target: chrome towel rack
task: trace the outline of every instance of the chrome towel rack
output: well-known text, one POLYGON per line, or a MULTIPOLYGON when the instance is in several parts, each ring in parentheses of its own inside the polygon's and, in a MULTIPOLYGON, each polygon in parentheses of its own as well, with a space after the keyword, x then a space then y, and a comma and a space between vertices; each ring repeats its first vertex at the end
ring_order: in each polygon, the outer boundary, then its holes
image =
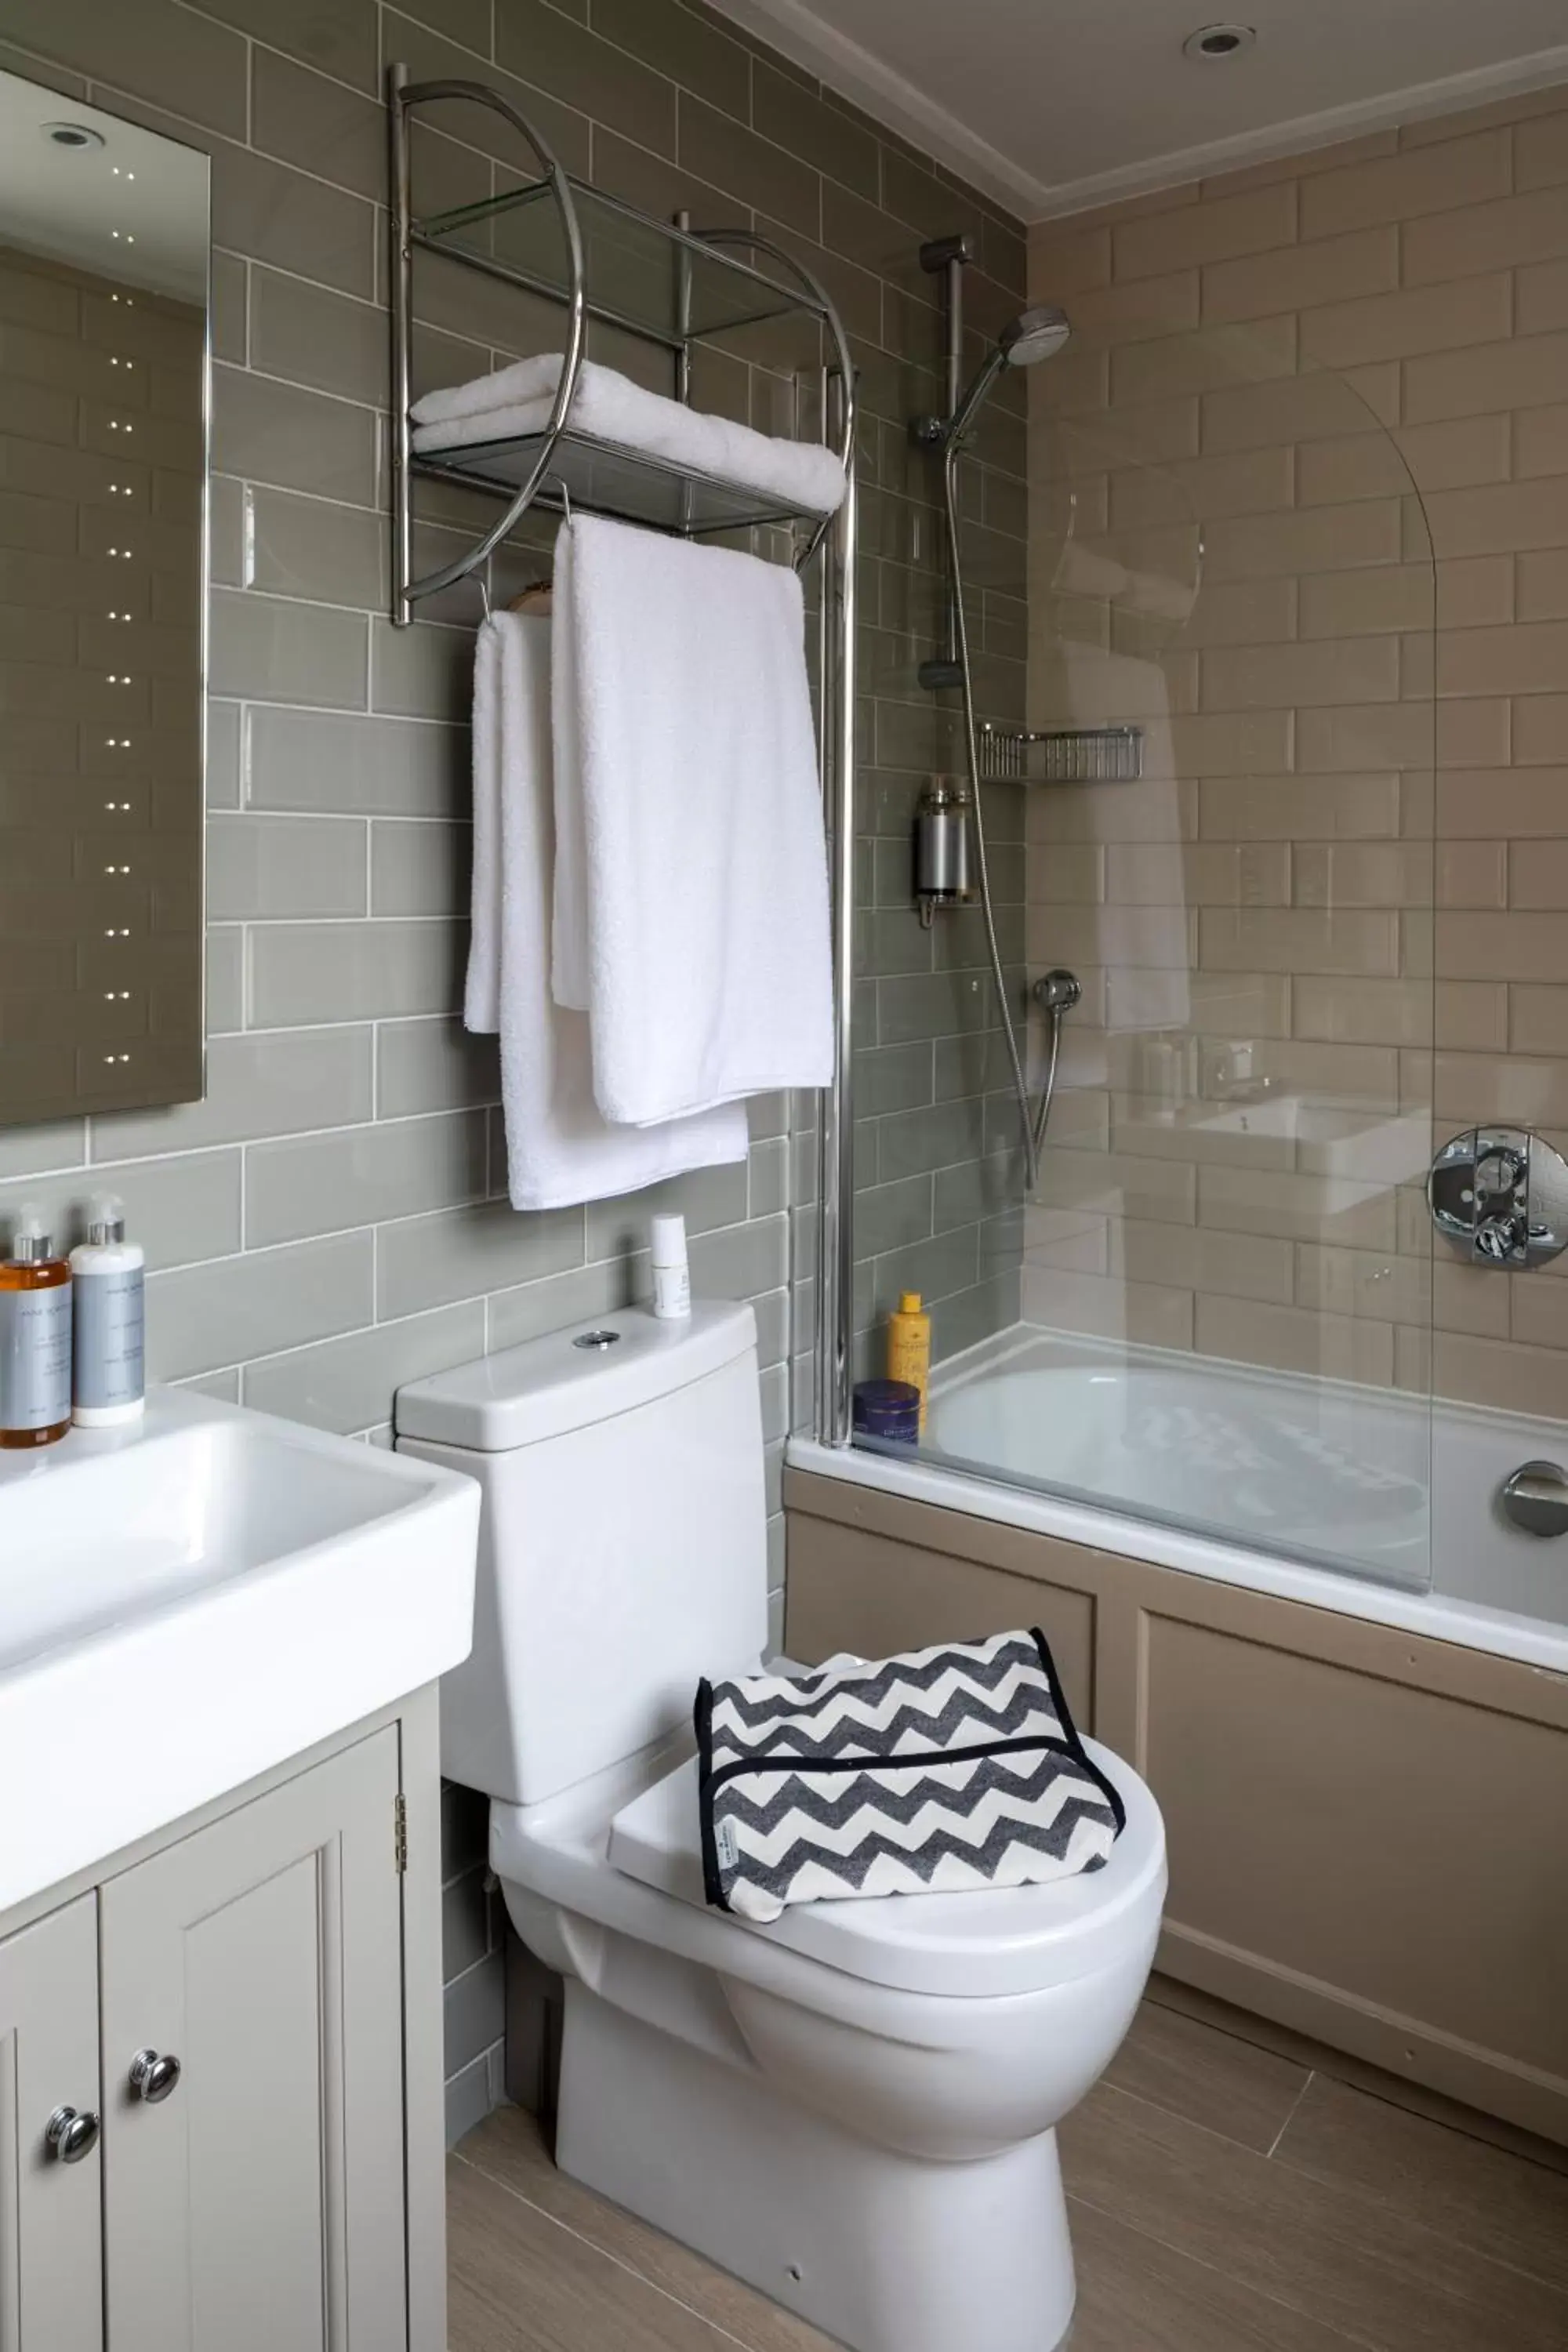
POLYGON ((545 136, 500 93, 477 79, 409 80, 406 66, 394 64, 388 74, 393 358, 393 623, 406 625, 416 604, 479 570, 534 506, 559 512, 565 496, 579 509, 691 536, 780 525, 803 527, 796 567, 808 563, 825 539, 832 516, 584 432, 573 420, 590 322, 599 322, 662 351, 673 364, 673 395, 689 401, 693 345, 794 312, 824 329, 838 377, 851 391, 843 404, 837 451, 847 473, 853 461, 856 421, 848 340, 833 301, 813 271, 772 238, 745 227, 693 230, 684 215, 668 222, 566 173, 545 136), (410 424, 415 253, 426 252, 560 304, 565 312, 563 362, 546 425, 532 434, 416 454, 410 424), (530 154, 535 176, 497 195, 422 217, 413 208, 409 123, 416 109, 454 100, 489 109, 515 131, 530 154), (500 496, 505 502, 494 524, 463 554, 421 578, 413 570, 413 482, 420 474, 500 496), (616 299, 593 291, 596 263, 612 280, 616 299))
MULTIPOLYGON (((689 537, 782 526, 793 531, 797 572, 829 550, 818 606, 818 749, 830 852, 835 976, 836 1074, 818 1123, 818 1239, 824 1288, 816 1338, 817 1433, 840 1445, 849 1441, 853 1147, 849 1018, 853 961, 857 496, 855 371, 844 323, 822 280, 784 246, 745 226, 693 229, 686 214, 668 222, 566 171, 545 135, 501 93, 479 79, 412 80, 405 63, 388 67, 391 354, 391 622, 407 627, 418 604, 464 578, 478 577, 489 604, 483 567, 531 511, 596 513, 689 537), (789 315, 817 324, 821 432, 842 461, 847 490, 837 509, 825 513, 584 432, 574 416, 591 324, 612 328, 663 352, 671 368, 673 396, 689 404, 694 350, 789 315), (415 452, 411 419, 416 254, 434 255, 563 309, 563 362, 546 422, 536 433, 415 452), (517 187, 433 215, 414 212, 410 129, 417 110, 447 102, 480 107, 501 118, 523 143, 533 175, 517 187), (413 569, 414 485, 421 476, 499 498, 498 519, 460 555, 421 577, 413 569)), ((534 340, 520 320, 519 349, 534 340)))

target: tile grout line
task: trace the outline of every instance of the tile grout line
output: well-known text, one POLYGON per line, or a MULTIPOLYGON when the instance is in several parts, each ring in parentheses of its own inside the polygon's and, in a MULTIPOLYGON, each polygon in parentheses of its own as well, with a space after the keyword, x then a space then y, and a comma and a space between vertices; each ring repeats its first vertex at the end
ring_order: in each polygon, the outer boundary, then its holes
POLYGON ((1268 2149, 1264 2152, 1266 2161, 1273 2158, 1296 2116, 1315 2076, 1315 2070, 1308 2070, 1284 2119, 1268 2149))
POLYGON ((756 2348, 619 2256, 522 2194, 519 2189, 472 2157, 463 2155, 460 2148, 454 2152, 454 2160, 464 2165, 526 2209, 649 2290, 682 2310, 722 2341, 739 2347, 739 2352, 756 2352, 756 2348))

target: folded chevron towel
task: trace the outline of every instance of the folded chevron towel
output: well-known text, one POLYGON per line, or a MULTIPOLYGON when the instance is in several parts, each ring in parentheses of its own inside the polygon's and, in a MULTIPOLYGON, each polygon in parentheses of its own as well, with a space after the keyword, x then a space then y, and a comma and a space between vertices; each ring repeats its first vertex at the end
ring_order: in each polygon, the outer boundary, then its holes
POLYGON ((1089 1757, 1074 1727, 1045 1637, 1037 1629, 913 1652, 879 1663, 837 1661, 797 1679, 767 1675, 700 1685, 696 1707, 705 1887, 709 1902, 757 1923, 775 1920, 788 1906, 816 1900, 976 1890, 1038 1884, 1101 1867, 1125 1822, 1124 1805, 1112 1784, 1089 1757))

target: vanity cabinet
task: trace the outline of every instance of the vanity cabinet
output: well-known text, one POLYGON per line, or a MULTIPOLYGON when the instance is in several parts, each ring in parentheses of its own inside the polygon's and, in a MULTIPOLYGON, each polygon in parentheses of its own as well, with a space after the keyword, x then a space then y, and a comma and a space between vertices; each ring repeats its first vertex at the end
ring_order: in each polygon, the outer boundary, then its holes
POLYGON ((100 2352, 103 2338, 100 2198, 101 2172, 97 1901, 89 1893, 0 1941, 0 2352, 100 2352), (59 2115, 53 2144, 47 2136, 51 2118, 59 2115))
MULTIPOLYGON (((438 1902, 435 1845, 409 1870, 404 1721, 386 1721, 207 1816, 100 1873, 98 1884, 0 1943, 0 2352, 435 2352, 444 2342, 440 2181, 438 1902), (48 2121, 61 2106, 78 2110, 74 2137, 49 2146, 48 2121)), ((429 1828, 437 1817, 432 1694, 429 1828)))

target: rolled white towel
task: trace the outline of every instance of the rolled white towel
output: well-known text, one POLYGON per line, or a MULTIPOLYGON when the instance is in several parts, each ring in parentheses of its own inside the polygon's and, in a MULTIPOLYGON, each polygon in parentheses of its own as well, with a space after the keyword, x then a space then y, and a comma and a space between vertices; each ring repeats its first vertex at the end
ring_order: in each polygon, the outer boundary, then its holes
MULTIPOLYGON (((831 449, 769 436, 651 392, 610 368, 585 361, 580 374, 568 425, 594 437, 667 458, 678 466, 769 494, 815 514, 830 514, 842 501, 846 488, 843 464, 831 449)), ((547 424, 564 360, 559 352, 524 360, 467 383, 426 394, 411 407, 413 449, 419 455, 541 432, 547 424)))

